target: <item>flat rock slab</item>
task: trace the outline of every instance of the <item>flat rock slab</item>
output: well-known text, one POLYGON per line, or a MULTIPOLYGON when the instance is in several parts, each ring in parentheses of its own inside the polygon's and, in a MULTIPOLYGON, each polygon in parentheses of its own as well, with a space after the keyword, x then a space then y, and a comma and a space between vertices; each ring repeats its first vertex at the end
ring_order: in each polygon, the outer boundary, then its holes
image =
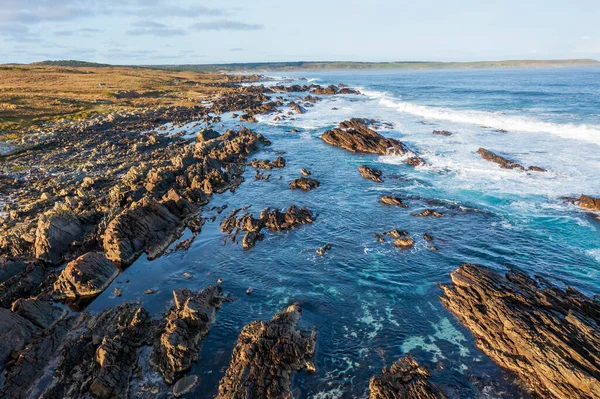
POLYGON ((466 264, 451 273, 452 284, 442 287, 444 295, 440 298, 444 306, 457 316, 474 335, 478 347, 502 367, 516 373, 537 396, 545 398, 600 398, 600 300, 587 297, 570 287, 565 290, 558 288, 540 277, 534 279, 519 271, 512 269, 504 276, 488 268, 466 264))
POLYGON ((115 277, 119 274, 119 270, 114 263, 109 260, 102 255, 94 252, 90 252, 81 256, 68 264, 66 268, 62 271, 53 288, 53 296, 57 298, 66 298, 73 299, 81 297, 89 297, 98 295, 105 290, 115 277))
POLYGON ((197 385, 199 381, 199 377, 196 375, 191 375, 180 379, 174 385, 172 390, 173 396, 177 398, 182 396, 192 391, 197 385))

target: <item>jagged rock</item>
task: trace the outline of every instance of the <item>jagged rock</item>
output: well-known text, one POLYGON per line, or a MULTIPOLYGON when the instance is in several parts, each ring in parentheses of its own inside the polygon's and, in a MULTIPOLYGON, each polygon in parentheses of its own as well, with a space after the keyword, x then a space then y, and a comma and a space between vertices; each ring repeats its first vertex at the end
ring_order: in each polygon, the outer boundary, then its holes
POLYGON ((407 208, 408 207, 400 198, 392 196, 385 195, 380 199, 380 203, 386 205, 398 206, 403 208, 407 208))
POLYGON ((383 181, 381 177, 383 173, 379 170, 370 167, 366 165, 361 165, 359 168, 359 172, 363 178, 371 180, 380 183, 384 182, 383 181))
POLYGON ((445 130, 435 130, 431 133, 435 135, 447 136, 451 136, 452 134, 453 133, 445 130))
POLYGON ((477 152, 485 160, 499 164, 501 168, 508 169, 529 170, 531 171, 546 172, 546 170, 540 167, 535 166, 531 166, 527 169, 522 165, 514 161, 496 154, 488 150, 483 148, 479 148, 477 152))
POLYGON ((276 315, 271 321, 255 321, 244 327, 235 346, 230 364, 219 385, 218 399, 239 398, 292 398, 291 385, 294 371, 299 371, 305 368, 310 372, 316 370, 313 361, 316 341, 315 330, 308 334, 298 330, 296 326, 301 316, 301 310, 299 304, 294 304, 276 315))
POLYGON ((600 198, 596 198, 585 195, 581 195, 579 199, 579 206, 584 209, 596 211, 600 211, 600 198))
POLYGON ((118 264, 123 266, 131 264, 141 253, 146 252, 151 260, 159 255, 178 237, 184 226, 179 218, 171 213, 164 205, 152 199, 146 199, 134 204, 109 223, 104 236, 103 245, 107 258, 118 264))
POLYGON ((284 158, 280 156, 275 159, 276 160, 272 162, 272 166, 276 168, 282 168, 286 166, 286 162, 284 158))
POLYGON ((64 298, 71 299, 97 296, 105 290, 119 273, 119 269, 112 262, 102 255, 94 252, 89 252, 70 262, 62 272, 54 284, 53 291, 53 296, 58 299, 64 298))
POLYGON ((369 386, 370 394, 370 399, 445 399, 446 395, 441 390, 438 386, 428 381, 431 376, 428 370, 419 364, 409 355, 398 360, 388 369, 383 369, 382 374, 371 378, 369 386))
POLYGON ((571 287, 564 290, 557 287, 540 277, 534 279, 519 271, 512 269, 504 277, 492 270, 481 266, 464 264, 451 274, 452 285, 440 285, 443 291, 442 302, 473 333, 478 347, 502 367, 516 373, 534 393, 544 398, 600 398, 600 302, 596 299, 590 299, 571 287))
POLYGON ((15 353, 23 349, 34 333, 35 333, 40 329, 25 318, 7 309, 0 308, 0 370, 4 369, 6 364, 10 358, 11 353, 15 353))
POLYGON ((200 130, 197 135, 196 141, 198 142, 202 142, 210 140, 216 138, 217 138, 221 135, 218 132, 212 129, 205 128, 200 130))
POLYGON ((25 271, 27 264, 24 262, 19 260, 11 259, 3 257, 0 257, 0 285, 12 277, 16 275, 25 271))
POLYGON ((257 121, 255 117, 248 114, 244 114, 239 117, 240 121, 252 123, 256 123, 257 121))
POLYGON ((115 308, 111 308, 93 317, 83 313, 78 322, 80 332, 61 345, 59 358, 54 374, 55 384, 47 388, 42 397, 55 398, 75 398, 84 397, 88 393, 97 398, 117 398, 128 397, 129 387, 137 361, 139 348, 151 342, 152 321, 149 313, 135 304, 122 304, 115 308))
POLYGON ((244 249, 253 248, 256 242, 263 239, 263 235, 260 231, 264 228, 273 231, 291 230, 299 225, 312 223, 314 218, 311 212, 305 208, 299 209, 294 205, 292 205, 283 213, 276 209, 265 208, 257 219, 247 212, 239 217, 237 215, 242 209, 233 210, 229 216, 225 218, 221 224, 221 231, 230 235, 231 240, 233 243, 240 232, 245 232, 242 243, 244 249))
POLYGON ((63 253, 69 249, 73 242, 81 238, 84 232, 84 228, 79 220, 75 215, 65 214, 42 214, 39 219, 36 233, 35 248, 35 256, 41 260, 53 264, 60 264, 63 260, 63 253))
POLYGON ((53 269, 51 266, 37 262, 28 263, 23 271, 10 277, 4 282, 0 284, 0 307, 10 308, 13 302, 20 298, 27 298, 38 295, 41 291, 45 282, 51 283, 48 279, 53 269))
POLYGON ((413 216, 420 217, 428 217, 432 216, 438 218, 444 217, 443 216, 443 214, 437 211, 430 209, 426 209, 421 212, 416 214, 413 214, 413 216))
POLYGON ((304 191, 309 191, 313 189, 319 187, 320 183, 319 180, 314 179, 305 177, 301 177, 303 178, 298 178, 291 181, 289 185, 289 186, 291 190, 300 189, 304 191))
POLYGON ((166 383, 171 384, 186 371, 190 369, 193 362, 197 361, 199 351, 202 342, 214 322, 216 311, 225 299, 222 295, 221 287, 214 285, 195 293, 186 289, 181 289, 174 291, 174 306, 163 316, 154 339, 154 348, 150 357, 150 363, 156 370, 160 372, 166 383))
POLYGON ((393 245, 402 249, 406 249, 410 248, 414 245, 414 241, 411 237, 407 235, 408 236, 398 238, 394 241, 393 245))
POLYGON ((255 159, 250 162, 249 165, 250 166, 257 169, 263 169, 270 170, 274 168, 281 168, 285 167, 286 163, 285 159, 281 157, 277 157, 272 163, 270 160, 261 160, 255 159))
POLYGON ((289 102, 288 105, 291 109, 299 114, 304 114, 306 111, 307 110, 295 102, 291 101, 293 102, 289 102))
POLYGON ((321 137, 325 143, 345 149, 352 152, 359 152, 386 155, 386 154, 403 155, 410 152, 403 143, 397 140, 384 137, 368 127, 367 120, 354 118, 341 123, 338 128, 326 131, 321 137))
POLYGON ((26 299, 20 298, 12 304, 12 311, 28 320, 41 329, 47 329, 52 327, 56 322, 60 320, 66 315, 67 311, 54 306, 51 302, 34 299, 26 299))
POLYGON ((304 168, 302 168, 300 172, 301 172, 302 175, 306 176, 310 176, 312 174, 308 169, 304 168))

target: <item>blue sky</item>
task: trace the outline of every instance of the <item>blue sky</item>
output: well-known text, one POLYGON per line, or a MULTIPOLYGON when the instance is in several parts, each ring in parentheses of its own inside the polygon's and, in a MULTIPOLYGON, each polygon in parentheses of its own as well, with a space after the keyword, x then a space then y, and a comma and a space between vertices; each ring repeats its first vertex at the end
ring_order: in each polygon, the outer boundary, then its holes
POLYGON ((149 64, 340 60, 361 61, 408 61, 412 60, 461 61, 515 59, 600 58, 600 6, 597 1, 519 0, 480 1, 424 0, 419 1, 389 0, 307 0, 295 2, 264 0, 0 0, 0 63, 37 61, 49 59, 73 59, 120 64, 149 64))

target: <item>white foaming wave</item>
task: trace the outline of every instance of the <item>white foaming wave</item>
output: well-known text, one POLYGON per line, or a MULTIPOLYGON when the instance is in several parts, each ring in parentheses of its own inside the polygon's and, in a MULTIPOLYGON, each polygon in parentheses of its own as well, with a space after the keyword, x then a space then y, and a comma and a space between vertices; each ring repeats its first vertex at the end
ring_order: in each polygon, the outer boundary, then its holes
POLYGON ((483 126, 489 126, 490 128, 510 130, 533 133, 549 133, 560 137, 585 141, 600 145, 600 126, 595 125, 575 124, 568 123, 564 124, 539 121, 532 118, 521 116, 512 116, 487 111, 465 110, 457 110, 449 108, 417 105, 394 98, 383 92, 362 89, 362 93, 376 100, 383 106, 402 112, 431 119, 483 126))
POLYGON ((593 258, 597 261, 600 262, 600 248, 596 249, 593 249, 586 251, 586 254, 593 258))

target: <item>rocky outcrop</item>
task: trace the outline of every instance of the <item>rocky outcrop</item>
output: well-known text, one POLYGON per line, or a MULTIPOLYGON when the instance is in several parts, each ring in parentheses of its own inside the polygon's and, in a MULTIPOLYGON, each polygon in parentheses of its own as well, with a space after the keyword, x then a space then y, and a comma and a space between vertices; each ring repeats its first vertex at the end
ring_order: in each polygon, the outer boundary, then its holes
POLYGON ((366 165, 361 165, 358 170, 360 174, 363 178, 371 180, 375 182, 382 183, 383 181, 381 177, 383 173, 379 170, 370 167, 366 165))
POLYGON ((595 211, 600 211, 600 198, 596 198, 585 195, 581 195, 579 199, 579 206, 584 209, 595 211))
POLYGON ((407 208, 409 206, 403 202, 400 198, 392 196, 386 195, 385 195, 381 197, 380 202, 381 204, 394 206, 398 206, 403 208, 407 208))
POLYGON ((84 232, 84 228, 78 218, 72 214, 59 214, 52 213, 48 214, 42 214, 38 222, 35 245, 35 256, 39 259, 52 264, 59 264, 64 260, 63 253, 69 249, 73 242, 81 238, 84 232))
POLYGON ((212 139, 220 137, 220 133, 212 129, 206 128, 205 129, 201 129, 197 134, 196 142, 204 142, 212 139))
POLYGON ((263 169, 270 170, 274 168, 281 168, 285 167, 286 163, 285 159, 283 157, 279 157, 274 160, 275 161, 265 160, 253 159, 248 165, 256 169, 263 169))
POLYGON ((154 348, 150 358, 151 365, 161 373, 166 383, 172 384, 186 371, 190 369, 193 362, 197 361, 201 344, 215 320, 215 313, 225 299, 219 286, 211 286, 201 291, 195 293, 187 289, 181 289, 174 291, 174 306, 163 316, 154 339, 154 348))
POLYGON ((304 191, 309 191, 320 186, 320 181, 315 179, 305 177, 301 177, 293 180, 290 182, 289 186, 291 190, 300 189, 304 191))
POLYGON ((288 103, 288 107, 294 111, 299 114, 304 114, 306 111, 307 110, 295 102, 293 102, 293 101, 288 103))
POLYGON ((426 209, 421 212, 414 214, 411 216, 422 217, 434 217, 439 218, 443 217, 443 213, 437 211, 432 209, 426 209))
POLYGON ((310 176, 312 174, 311 171, 305 168, 302 168, 301 170, 301 174, 305 176, 310 176))
POLYGON ((33 334, 37 332, 39 328, 25 318, 7 309, 0 308, 0 370, 3 370, 7 362, 10 360, 11 354, 16 353, 25 347, 31 338, 33 334))
POLYGON ((590 299, 571 287, 564 290, 539 277, 534 279, 519 271, 512 269, 504 276, 488 268, 465 264, 451 274, 452 284, 440 286, 443 290, 442 303, 473 333, 478 347, 502 367, 516 373, 532 391, 543 398, 600 398, 600 302, 596 299, 590 299))
POLYGON ((52 327, 55 323, 63 318, 67 313, 67 311, 59 308, 48 301, 33 299, 26 299, 20 298, 12 304, 12 311, 28 320, 41 329, 47 329, 52 327))
POLYGON ((241 216, 237 216, 242 209, 233 210, 229 216, 222 221, 221 226, 221 231, 228 234, 232 242, 235 242, 237 237, 240 232, 245 232, 242 243, 244 249, 248 249, 254 247, 256 242, 262 240, 263 236, 261 230, 265 228, 271 231, 281 231, 293 229, 300 225, 312 223, 315 218, 311 212, 305 208, 300 209, 292 204, 284 213, 276 209, 265 208, 260 214, 258 218, 256 218, 246 211, 241 216))
POLYGON ((390 231, 379 234, 377 232, 374 236, 378 242, 385 243, 385 239, 384 237, 388 236, 394 238, 393 245, 401 249, 407 249, 411 248, 414 244, 414 240, 410 237, 409 233, 405 231, 401 231, 396 229, 390 231))
POLYGON ((305 369, 310 372, 315 370, 313 359, 315 351, 316 335, 314 329, 311 334, 303 332, 296 328, 301 316, 301 310, 299 304, 294 304, 276 315, 271 321, 256 321, 244 327, 235 346, 230 364, 219 385, 218 399, 239 398, 293 398, 291 389, 293 373, 305 369))
POLYGON ((119 273, 119 269, 109 260, 101 254, 93 252, 89 252, 81 256, 68 264, 54 283, 53 296, 58 299, 74 299, 84 297, 93 297, 98 295, 104 291, 119 273))
POLYGON ((53 268, 41 262, 28 262, 25 267, 2 283, 0 283, 0 307, 10 308, 13 302, 20 298, 27 298, 38 295, 43 288, 45 283, 51 284, 51 279, 53 268))
POLYGON ((501 168, 508 169, 513 169, 533 171, 542 172, 546 172, 546 170, 540 167, 536 166, 531 166, 528 168, 526 168, 522 165, 514 161, 507 158, 503 157, 488 150, 483 148, 479 148, 477 152, 483 159, 491 162, 499 164, 501 168))
POLYGON ((368 121, 364 119, 353 118, 353 119, 340 123, 339 127, 327 131, 321 136, 322 140, 331 145, 345 149, 352 152, 379 154, 384 155, 388 154, 399 155, 404 155, 409 151, 402 142, 394 139, 386 138, 368 127, 368 121))
POLYGON ((325 245, 321 247, 316 250, 316 254, 320 256, 323 256, 327 251, 331 250, 332 246, 329 244, 325 244, 325 245))
POLYGON ((370 399, 444 399, 447 397, 439 387, 428 380, 431 376, 428 370, 424 367, 419 365, 414 358, 408 355, 396 361, 390 368, 382 370, 382 374, 371 378, 369 386, 370 394, 370 399))
POLYGON ((173 214, 162 204, 152 199, 145 199, 137 203, 135 203, 109 223, 104 236, 103 245, 107 258, 119 265, 125 266, 131 264, 142 252, 147 252, 149 258, 153 258, 162 253, 175 238, 179 236, 184 227, 181 220, 173 214))

